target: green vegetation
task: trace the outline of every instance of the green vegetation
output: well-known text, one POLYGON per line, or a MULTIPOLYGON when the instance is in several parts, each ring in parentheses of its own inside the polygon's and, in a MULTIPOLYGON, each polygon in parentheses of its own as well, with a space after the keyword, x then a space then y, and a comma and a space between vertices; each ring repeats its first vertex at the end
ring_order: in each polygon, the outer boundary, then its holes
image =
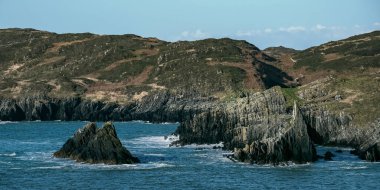
POLYGON ((68 96, 75 95, 83 96, 87 93, 93 93, 95 89, 100 87, 111 92, 117 91, 124 94, 135 94, 140 87, 148 91, 164 89, 181 92, 188 91, 192 94, 207 96, 226 91, 238 91, 244 88, 244 81, 246 77, 246 72, 238 67, 211 64, 217 62, 244 63, 247 54, 259 50, 254 46, 246 42, 228 39, 212 39, 190 42, 180 42, 170 43, 151 38, 144 38, 134 35, 108 35, 100 36, 88 33, 80 34, 59 34, 27 29, 11 29, 7 30, 0 30, 0 71, 2 78, 0 84, 3 94, 11 96, 19 96, 19 92, 14 90, 15 86, 20 92, 48 94, 52 96, 59 96, 63 94, 68 96), (148 86, 153 84, 158 85, 154 88, 148 86), (118 86, 113 87, 112 83, 117 83, 118 86))
POLYGON ((344 111, 348 113, 353 116, 353 121, 358 124, 363 124, 374 121, 380 117, 380 95, 380 74, 375 74, 371 75, 365 75, 347 76, 338 79, 328 87, 331 89, 339 90, 339 92, 343 97, 343 101, 337 102, 333 104, 329 105, 329 108, 337 111, 344 111))
POLYGON ((303 102, 298 96, 298 88, 281 88, 283 94, 285 98, 287 107, 289 108, 293 107, 294 102, 295 100, 298 104, 302 104, 303 102))
POLYGON ((380 67, 380 61, 379 63, 380 55, 380 31, 370 33, 356 36, 343 40, 334 42, 330 42, 317 47, 310 48, 302 52, 296 53, 294 57, 297 61, 295 68, 300 68, 304 67, 312 71, 330 70, 339 71, 344 71, 361 68, 375 67, 378 68, 380 67))

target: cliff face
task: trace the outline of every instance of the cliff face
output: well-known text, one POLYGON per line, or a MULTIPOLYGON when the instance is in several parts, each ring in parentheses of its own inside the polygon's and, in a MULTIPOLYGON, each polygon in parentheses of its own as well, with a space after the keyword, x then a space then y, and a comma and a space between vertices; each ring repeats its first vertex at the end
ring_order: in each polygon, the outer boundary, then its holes
MULTIPOLYGON (((378 106, 372 104, 378 101, 377 91, 379 82, 365 76, 358 76, 354 79, 342 79, 330 77, 320 80, 314 82, 299 88, 298 96, 303 103, 301 110, 309 130, 309 134, 312 140, 316 143, 324 145, 330 145, 347 146, 355 148, 355 153, 361 158, 370 161, 380 161, 378 145, 380 138, 380 120, 379 115, 372 113, 378 113, 378 106), (339 84, 339 88, 335 87, 339 84), (358 80, 360 83, 356 84, 358 80)), ((375 78, 378 74, 374 73, 375 78)))
POLYGON ((95 102, 84 100, 77 98, 57 99, 45 97, 28 97, 15 100, 13 99, 6 99, 0 100, 0 111, 1 109, 0 118, 2 120, 13 120, 17 121, 24 120, 90 120, 98 120, 127 120, 131 117, 128 113, 128 106, 122 106, 112 103, 104 103, 97 101, 95 102))
POLYGON ((291 161, 298 163, 303 163, 313 161, 316 155, 314 146, 308 135, 307 127, 295 103, 293 114, 286 112, 286 103, 280 88, 276 87, 259 93, 251 94, 246 94, 246 97, 222 104, 214 105, 205 112, 195 116, 190 120, 183 122, 176 132, 180 135, 179 143, 183 144, 194 143, 215 143, 224 142, 226 148, 235 151, 235 158, 241 161, 261 164, 268 163, 278 164, 282 162, 291 161))
POLYGON ((142 120, 157 122, 179 122, 189 119, 191 114, 202 112, 211 104, 212 100, 197 98, 183 100, 175 97, 167 92, 163 92, 150 96, 144 97, 142 101, 128 104, 119 104, 111 102, 92 101, 80 98, 69 98, 61 99, 37 96, 38 97, 27 97, 16 99, 4 99, 0 100, 0 120, 18 121, 27 120, 40 120, 44 121, 49 120, 69 120, 107 121, 110 120, 119 121, 142 120))

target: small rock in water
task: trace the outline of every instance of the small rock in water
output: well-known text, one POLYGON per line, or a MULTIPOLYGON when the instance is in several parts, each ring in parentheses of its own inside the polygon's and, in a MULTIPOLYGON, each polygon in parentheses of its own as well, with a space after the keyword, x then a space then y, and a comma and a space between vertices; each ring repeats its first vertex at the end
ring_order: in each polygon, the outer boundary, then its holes
POLYGON ((354 149, 355 150, 351 150, 350 153, 350 154, 357 155, 358 155, 358 150, 354 149))
POLYGON ((339 149, 334 152, 340 153, 344 152, 343 151, 339 149))
POLYGON ((95 123, 90 123, 85 126, 77 131, 74 136, 67 140, 67 141, 60 150, 54 153, 54 156, 60 158, 67 158, 75 160, 79 162, 84 162, 93 164, 97 163, 112 164, 131 164, 139 162, 138 158, 134 157, 121 143, 117 136, 115 128, 111 122, 109 122, 104 124, 103 128, 97 128, 95 123))
POLYGON ((335 156, 332 152, 328 151, 327 151, 324 155, 324 159, 328 161, 331 161, 333 159, 331 158, 335 156))

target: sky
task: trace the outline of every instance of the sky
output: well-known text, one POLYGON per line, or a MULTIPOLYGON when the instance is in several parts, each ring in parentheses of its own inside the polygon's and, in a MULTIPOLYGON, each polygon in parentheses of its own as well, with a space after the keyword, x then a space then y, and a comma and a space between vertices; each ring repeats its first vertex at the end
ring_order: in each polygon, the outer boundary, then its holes
POLYGON ((342 39, 350 36, 380 29, 380 0, 259 0, 127 0, 0 0, 0 28, 31 28, 59 33, 68 33, 89 32, 99 34, 134 34, 146 37, 155 37, 167 41, 192 40, 227 37, 247 41, 262 49, 272 46, 284 46, 299 49, 303 49, 330 41, 342 39))

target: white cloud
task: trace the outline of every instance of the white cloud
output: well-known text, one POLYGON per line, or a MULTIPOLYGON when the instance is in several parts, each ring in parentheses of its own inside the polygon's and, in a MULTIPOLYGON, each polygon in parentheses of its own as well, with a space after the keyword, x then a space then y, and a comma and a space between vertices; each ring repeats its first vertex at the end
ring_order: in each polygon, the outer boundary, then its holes
POLYGON ((201 30, 202 29, 198 29, 194 31, 183 31, 181 34, 181 39, 186 39, 191 40, 198 39, 207 38, 209 35, 201 30))
POLYGON ((319 31, 319 30, 323 30, 327 28, 326 26, 319 24, 318 23, 315 27, 315 29, 319 31))
POLYGON ((189 32, 187 31, 183 31, 181 34, 181 36, 186 37, 190 36, 189 35, 189 32))
POLYGON ((262 32, 259 30, 251 30, 247 31, 240 31, 236 32, 236 36, 242 37, 244 36, 248 37, 260 35, 262 32))
POLYGON ((374 21, 373 26, 380 26, 380 22, 375 22, 374 21))
POLYGON ((272 29, 271 28, 267 28, 263 31, 266 33, 271 33, 272 31, 272 29))
POLYGON ((302 26, 290 26, 286 28, 283 27, 279 28, 279 31, 284 32, 293 33, 302 32, 306 31, 306 28, 302 26))

